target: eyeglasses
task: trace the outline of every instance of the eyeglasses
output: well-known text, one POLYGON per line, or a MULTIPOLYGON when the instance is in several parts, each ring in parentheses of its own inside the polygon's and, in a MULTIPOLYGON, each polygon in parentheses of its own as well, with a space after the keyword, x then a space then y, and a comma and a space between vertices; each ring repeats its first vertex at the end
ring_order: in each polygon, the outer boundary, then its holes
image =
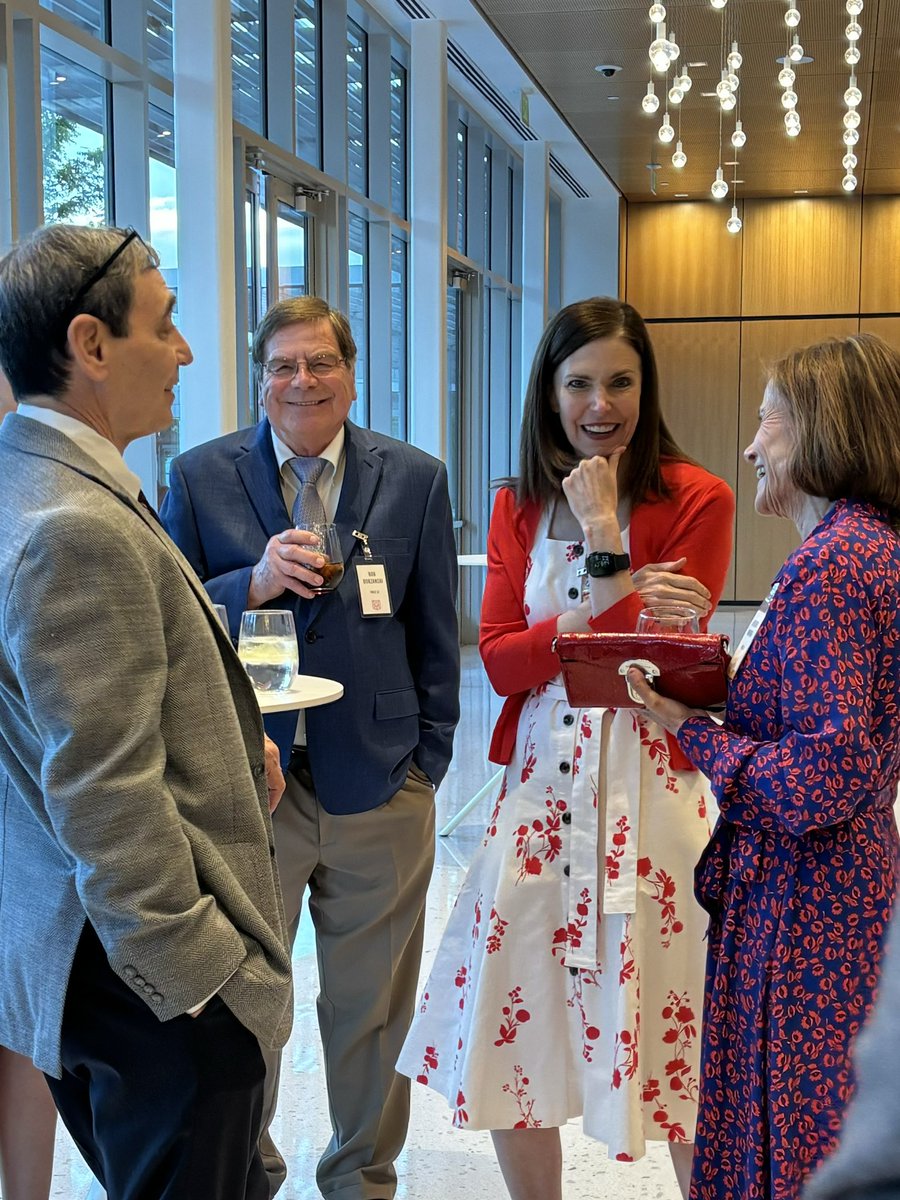
POLYGON ((125 236, 116 248, 92 274, 81 285, 68 305, 63 315, 63 322, 66 326, 77 313, 85 298, 90 291, 109 271, 113 265, 131 243, 136 240, 145 245, 137 231, 133 228, 128 228, 125 236))
POLYGON ((314 378, 324 378, 336 371, 338 367, 347 362, 344 357, 329 353, 323 353, 302 359, 284 358, 273 358, 263 364, 263 370, 267 378, 271 378, 281 381, 293 380, 302 365, 314 378))

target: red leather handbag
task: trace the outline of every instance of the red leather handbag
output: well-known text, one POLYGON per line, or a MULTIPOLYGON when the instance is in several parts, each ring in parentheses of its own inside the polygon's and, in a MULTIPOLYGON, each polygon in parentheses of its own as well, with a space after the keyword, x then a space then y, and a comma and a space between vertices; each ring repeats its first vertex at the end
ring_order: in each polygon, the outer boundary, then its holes
POLYGON ((633 665, 642 671, 659 694, 695 708, 706 709, 723 705, 727 697, 728 639, 724 634, 569 633, 557 635, 552 645, 559 657, 568 700, 573 707, 642 708, 637 696, 631 694, 625 672, 633 665))

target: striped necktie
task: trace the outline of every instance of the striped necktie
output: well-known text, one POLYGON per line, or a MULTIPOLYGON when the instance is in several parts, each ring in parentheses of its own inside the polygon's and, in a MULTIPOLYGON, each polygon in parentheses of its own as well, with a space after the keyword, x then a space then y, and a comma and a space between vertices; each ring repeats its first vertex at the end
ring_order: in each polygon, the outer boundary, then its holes
POLYGON ((325 523, 326 519, 324 507, 315 485, 329 461, 319 457, 294 457, 288 464, 298 480, 299 488, 298 494, 293 506, 291 517, 293 525, 297 527, 325 523))

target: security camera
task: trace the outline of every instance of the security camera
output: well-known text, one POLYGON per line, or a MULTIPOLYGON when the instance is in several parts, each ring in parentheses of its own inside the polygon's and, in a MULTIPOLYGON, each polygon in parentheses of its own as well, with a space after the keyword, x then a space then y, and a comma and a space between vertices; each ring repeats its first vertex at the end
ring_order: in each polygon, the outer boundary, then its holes
POLYGON ((601 74, 605 78, 612 78, 623 69, 621 66, 613 64, 603 64, 595 67, 595 70, 601 74))

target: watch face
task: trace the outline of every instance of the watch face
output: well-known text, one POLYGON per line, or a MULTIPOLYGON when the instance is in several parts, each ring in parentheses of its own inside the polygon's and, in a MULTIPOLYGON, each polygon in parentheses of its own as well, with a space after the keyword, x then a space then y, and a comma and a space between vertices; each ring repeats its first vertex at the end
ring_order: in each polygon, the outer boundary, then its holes
POLYGON ((630 557, 626 554, 616 554, 609 552, 593 552, 586 557, 586 565, 589 574, 594 577, 606 577, 630 568, 630 557))

